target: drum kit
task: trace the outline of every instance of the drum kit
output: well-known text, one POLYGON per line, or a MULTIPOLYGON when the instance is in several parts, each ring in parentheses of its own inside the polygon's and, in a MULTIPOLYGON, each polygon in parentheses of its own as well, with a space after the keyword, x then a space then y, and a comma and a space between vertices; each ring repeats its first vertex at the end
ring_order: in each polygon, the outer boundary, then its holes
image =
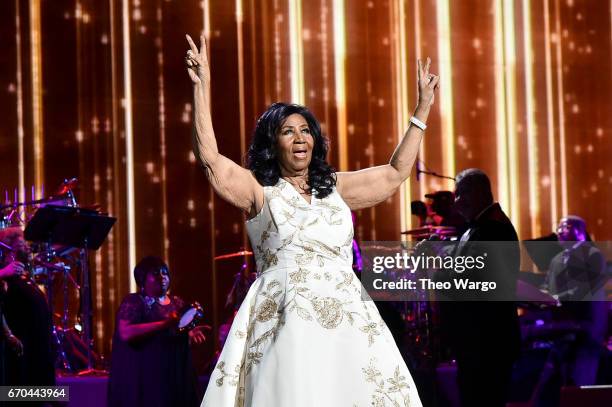
MULTIPOLYGON (((429 300, 423 301, 399 302, 395 304, 406 324, 406 330, 410 339, 410 349, 416 363, 423 363, 434 362, 439 358, 444 359, 444 351, 437 339, 440 328, 437 324, 438 319, 436 303, 429 300)), ((519 310, 519 315, 527 313, 532 309, 536 312, 554 309, 561 305, 559 301, 548 293, 520 278, 517 280, 516 299, 519 310)), ((436 241, 449 242, 459 238, 457 231, 454 227, 431 225, 421 227, 401 232, 401 234, 412 238, 413 241, 422 243, 436 241)), ((559 327, 551 328, 551 324, 543 324, 539 321, 531 326, 523 326, 523 330, 527 330, 532 337, 536 338, 559 327)), ((419 243, 411 248, 418 251, 419 243)))
POLYGON ((407 235, 411 236, 415 240, 450 240, 457 237, 457 231, 455 227, 449 226, 426 225, 422 227, 401 232, 402 235, 407 235))
MULTIPOLYGON (((25 270, 20 277, 27 280, 45 298, 52 316, 52 337, 57 353, 56 366, 67 373, 87 374, 96 371, 92 368, 102 360, 93 350, 91 290, 88 263, 88 251, 98 249, 105 239, 116 219, 100 212, 98 206, 83 207, 78 205, 74 192, 79 182, 76 178, 64 180, 54 194, 42 199, 35 199, 32 187, 32 199, 19 202, 17 190, 11 201, 7 190, 4 195, 4 202, 0 204, 0 231, 12 228, 22 229, 29 246, 27 255, 0 241, 0 256, 7 262, 17 260, 25 264, 25 270)), ((247 275, 246 261, 235 279, 227 300, 230 305, 238 305, 254 278, 254 273, 247 275)), ((179 319, 177 327, 178 332, 186 332, 194 328, 202 321, 204 314, 202 306, 195 302, 188 306, 179 319)), ((214 258, 219 261, 254 255, 251 251, 243 250, 221 255, 214 258)))
POLYGON ((85 373, 93 372, 94 363, 98 362, 99 358, 93 350, 92 329, 92 314, 90 276, 88 264, 88 252, 99 248, 106 238, 116 220, 101 211, 96 207, 80 207, 73 191, 78 182, 76 178, 64 180, 54 194, 42 199, 34 199, 34 187, 31 200, 20 202, 15 191, 14 200, 10 200, 6 191, 4 203, 0 204, 0 230, 11 228, 23 229, 23 237, 29 242, 27 250, 18 250, 6 244, 0 245, 0 250, 5 263, 16 259, 26 266, 21 278, 26 280, 46 298, 52 318, 52 336, 57 352, 56 366, 64 371, 85 373))

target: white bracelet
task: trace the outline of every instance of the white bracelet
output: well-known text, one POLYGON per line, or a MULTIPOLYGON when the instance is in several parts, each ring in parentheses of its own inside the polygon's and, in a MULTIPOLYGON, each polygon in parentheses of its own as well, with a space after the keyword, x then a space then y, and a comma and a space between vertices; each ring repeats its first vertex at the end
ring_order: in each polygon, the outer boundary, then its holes
POLYGON ((408 120, 417 127, 424 131, 426 130, 427 126, 427 125, 415 117, 413 116, 408 120))

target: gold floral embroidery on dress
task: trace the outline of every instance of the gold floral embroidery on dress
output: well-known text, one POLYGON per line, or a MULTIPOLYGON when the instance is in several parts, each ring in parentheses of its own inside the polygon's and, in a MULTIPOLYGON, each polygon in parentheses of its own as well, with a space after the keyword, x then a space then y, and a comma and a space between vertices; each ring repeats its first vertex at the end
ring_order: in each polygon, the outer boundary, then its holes
MULTIPOLYGON (((276 187, 266 187, 266 202, 271 208, 269 212, 272 216, 257 234, 258 244, 253 245, 258 269, 258 278, 266 278, 261 275, 277 266, 284 267, 285 257, 279 258, 279 253, 288 249, 297 253, 293 257, 295 269, 280 272, 280 278, 271 280, 257 292, 250 305, 248 322, 244 329, 236 332, 236 336, 246 341, 242 359, 235 369, 236 376, 225 371, 226 362, 221 361, 217 368, 221 374, 216 383, 221 386, 224 382, 244 387, 245 379, 266 355, 266 348, 274 342, 289 315, 294 315, 304 321, 317 324, 323 329, 332 330, 346 324, 365 337, 370 347, 383 332, 383 323, 374 321, 366 303, 354 300, 361 286, 350 268, 350 261, 353 233, 350 223, 346 225, 346 234, 340 242, 316 236, 312 233, 315 227, 328 227, 320 223, 337 226, 343 224, 343 217, 347 217, 348 209, 335 204, 330 199, 314 200, 310 206, 299 196, 287 196, 288 183, 280 182, 276 187), (332 295, 316 295, 321 292, 329 293, 332 295), (320 292, 318 287, 325 287, 320 292)), ((382 397, 383 393, 377 390, 377 395, 382 397)), ((382 388, 390 394, 390 388, 382 388)))
POLYGON ((350 287, 355 275, 351 272, 352 273, 346 272, 341 272, 341 273, 343 277, 343 281, 342 281, 336 285, 336 289, 339 290, 343 288, 344 287, 350 287))
POLYGON ((259 244, 260 248, 266 240, 271 236, 270 232, 273 226, 273 224, 272 220, 270 220, 266 228, 262 233, 260 239, 260 246, 259 244))
POLYGON ((347 235, 347 239, 343 242, 342 246, 345 247, 350 247, 352 250, 352 244, 354 236, 354 231, 351 227, 349 235, 347 235))
MULTIPOLYGON (((294 312, 302 319, 306 321, 315 321, 322 327, 328 329, 335 329, 341 324, 345 316, 350 326, 357 327, 359 332, 365 333, 368 342, 368 346, 372 346, 378 336, 382 334, 383 321, 374 322, 371 318, 366 306, 362 303, 363 308, 365 312, 361 313, 357 311, 345 309, 351 302, 343 302, 335 297, 320 297, 313 294, 311 289, 303 284, 308 283, 308 278, 312 274, 314 279, 321 281, 320 275, 301 268, 297 271, 289 273, 289 277, 287 293, 286 312, 294 312), (361 321, 361 325, 355 325, 355 318, 361 321)), ((336 285, 343 287, 347 284, 351 285, 352 279, 349 274, 345 273, 341 282, 336 285)), ((324 272, 326 282, 332 279, 329 272, 324 272)))
MULTIPOLYGON (((285 218, 282 222, 277 222, 277 226, 289 224, 295 230, 286 237, 281 240, 281 244, 273 250, 268 247, 264 247, 264 242, 270 238, 272 229, 274 225, 272 221, 269 221, 267 227, 261 234, 259 243, 256 247, 256 258, 262 266, 257 268, 261 274, 271 267, 278 264, 278 260, 277 253, 281 251, 293 243, 298 244, 306 240, 302 232, 315 225, 319 222, 318 218, 311 219, 305 218, 300 222, 295 220, 295 202, 289 202, 281 195, 273 193, 279 190, 273 187, 273 192, 270 194, 269 205, 275 197, 283 200, 294 207, 293 214, 284 208, 281 211, 285 218)), ((303 245, 305 253, 296 255, 296 259, 298 263, 307 264, 314 258, 316 258, 319 266, 323 266, 324 262, 323 257, 314 253, 314 247, 303 245)), ((329 248, 324 246, 319 248, 324 251, 329 255, 337 257, 340 251, 340 247, 329 248)), ((320 242, 312 241, 313 244, 321 246, 320 242)), ((306 205, 303 209, 309 209, 306 205)))
POLYGON ((276 254, 277 253, 272 253, 269 248, 267 248, 261 251, 261 261, 263 262, 262 269, 263 270, 268 269, 270 266, 279 264, 278 263, 278 258, 276 254))
POLYGON ((317 320, 321 326, 327 329, 333 329, 341 324, 343 317, 342 305, 338 299, 331 297, 326 297, 324 298, 317 298, 313 299, 312 304, 317 320))
POLYGON ((220 361, 217 365, 216 369, 219 370, 221 377, 216 379, 216 383, 219 387, 223 385, 226 379, 227 379, 229 385, 233 386, 237 386, 240 373, 240 366, 238 363, 234 368, 234 373, 229 373, 225 371, 225 361, 220 361))
POLYGON ((257 321, 262 322, 266 322, 274 317, 278 309, 276 302, 272 300, 267 298, 259 305, 257 309, 256 316, 257 321))
POLYGON ((402 375, 399 365, 395 368, 393 376, 389 377, 385 379, 380 371, 375 365, 376 361, 373 357, 368 366, 362 369, 367 383, 371 383, 375 385, 375 389, 372 395, 372 406, 381 407, 391 406, 396 407, 408 407, 410 404, 410 386, 407 381, 406 377, 402 375))
POLYGON ((319 203, 319 207, 330 210, 328 212, 322 211, 322 217, 325 222, 330 226, 341 225, 343 224, 342 213, 342 208, 332 204, 322 201, 319 203))
POLYGON ((363 332, 367 334, 368 338, 368 342, 370 346, 374 343, 374 339, 376 335, 377 336, 381 335, 381 331, 378 329, 383 327, 384 322, 382 320, 378 323, 372 322, 368 323, 360 328, 359 329, 363 332))
POLYGON ((310 273, 310 271, 306 269, 299 268, 296 272, 289 273, 290 280, 290 284, 296 284, 305 283, 307 282, 307 278, 310 273))
MULTIPOLYGON (((284 223, 292 226, 294 230, 281 240, 281 244, 276 253, 291 244, 298 245, 303 251, 295 255, 295 261, 298 271, 288 272, 287 298, 290 298, 285 305, 287 313, 295 312, 297 316, 306 321, 315 321, 328 330, 340 326, 345 315, 352 327, 356 317, 362 321, 359 331, 366 335, 370 347, 381 333, 378 329, 379 323, 373 321, 366 307, 362 304, 364 313, 343 310, 343 303, 339 298, 327 297, 323 300, 313 295, 305 284, 309 284, 309 277, 321 282, 321 276, 329 283, 334 279, 329 271, 325 271, 322 275, 318 273, 311 273, 307 267, 313 265, 321 268, 325 266, 325 259, 348 261, 348 256, 343 254, 341 246, 331 246, 318 240, 309 239, 302 232, 317 223, 317 217, 314 221, 305 216, 301 221, 289 218, 284 223)), ((336 290, 349 293, 348 288, 353 288, 353 292, 359 291, 352 286, 354 273, 340 271, 338 278, 335 282, 336 290)), ((334 214, 341 211, 341 207, 323 202, 318 203, 322 206, 332 212, 327 223, 334 223, 334 214)), ((352 228, 348 231, 352 238, 352 228)), ((294 204, 293 200, 289 202, 285 201, 289 204, 294 204)), ((348 237, 344 243, 349 242, 348 237)))
POLYGON ((314 240, 308 240, 308 244, 309 243, 315 246, 325 254, 326 254, 332 258, 336 258, 340 256, 341 248, 338 246, 329 246, 322 242, 314 240))
POLYGON ((269 282, 266 288, 266 291, 262 291, 259 296, 265 297, 261 303, 257 307, 255 313, 257 321, 262 322, 266 322, 270 320, 275 317, 279 310, 279 304, 277 304, 276 299, 282 295, 282 291, 283 290, 279 289, 280 283, 276 280, 272 280, 274 281, 269 282), (269 291, 273 291, 274 289, 278 289, 272 293, 269 293, 269 291))

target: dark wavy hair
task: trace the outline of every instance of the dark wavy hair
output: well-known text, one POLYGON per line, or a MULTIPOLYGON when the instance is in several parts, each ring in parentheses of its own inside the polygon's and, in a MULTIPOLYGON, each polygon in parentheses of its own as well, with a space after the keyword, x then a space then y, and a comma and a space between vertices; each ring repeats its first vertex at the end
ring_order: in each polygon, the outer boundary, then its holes
POLYGON ((278 102, 271 105, 258 119, 247 154, 246 166, 251 170, 260 184, 264 186, 275 186, 281 176, 277 153, 277 140, 280 129, 287 118, 293 114, 300 114, 306 121, 314 140, 314 144, 311 161, 308 168, 308 175, 309 193, 314 194, 320 199, 324 198, 330 194, 336 184, 336 177, 335 170, 327 163, 326 158, 329 147, 329 140, 322 134, 320 124, 311 112, 305 106, 278 102))

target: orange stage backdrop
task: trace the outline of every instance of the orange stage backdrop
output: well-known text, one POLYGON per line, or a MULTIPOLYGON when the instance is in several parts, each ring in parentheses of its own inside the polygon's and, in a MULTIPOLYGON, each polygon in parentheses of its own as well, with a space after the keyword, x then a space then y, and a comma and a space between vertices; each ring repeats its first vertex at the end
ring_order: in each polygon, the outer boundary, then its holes
MULTIPOLYGON (((584 216, 595 239, 611 239, 612 200, 612 2, 603 0, 231 0, 8 0, 0 2, 0 81, 2 125, 0 129, 0 189, 18 189, 21 198, 30 197, 32 184, 37 198, 50 191, 65 178, 79 177, 78 201, 82 204, 97 203, 119 219, 107 243, 92 258, 96 348, 108 353, 116 308, 123 296, 130 291, 131 267, 145 254, 165 256, 171 267, 174 291, 188 300, 199 300, 209 312, 209 323, 219 324, 225 316, 221 310, 233 274, 238 271, 240 259, 214 263, 211 257, 247 246, 243 214, 212 195, 204 175, 190 151, 192 112, 190 83, 184 68, 185 33, 206 35, 210 43, 214 124, 220 151, 236 161, 243 160, 255 120, 268 104, 280 100, 307 104, 319 118, 332 144, 330 160, 338 169, 349 170, 387 162, 414 108, 416 57, 432 56, 434 70, 443 76, 421 153, 422 167, 450 176, 467 167, 479 167, 490 173, 497 197, 524 239, 550 233, 559 216, 570 213, 584 216)), ((365 240, 397 240, 400 231, 410 227, 409 201, 452 184, 424 175, 418 183, 413 176, 400 193, 376 208, 359 212, 358 237, 365 240)), ((211 341, 198 357, 204 360, 212 350, 211 341)))

